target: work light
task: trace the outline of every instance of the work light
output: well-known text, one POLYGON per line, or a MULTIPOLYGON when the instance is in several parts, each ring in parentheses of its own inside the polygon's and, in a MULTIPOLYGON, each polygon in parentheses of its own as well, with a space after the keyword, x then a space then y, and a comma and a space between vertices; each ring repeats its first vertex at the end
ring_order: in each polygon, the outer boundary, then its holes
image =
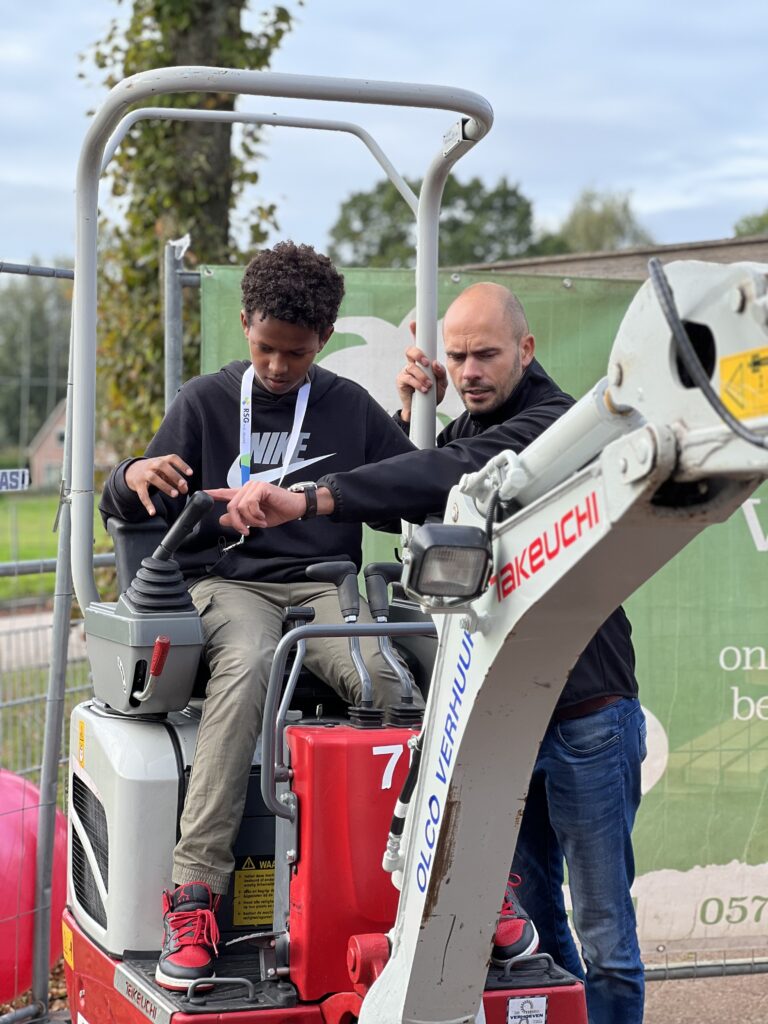
POLYGON ((443 524, 427 524, 416 529, 403 556, 404 569, 402 583, 407 593, 420 602, 434 607, 464 604, 479 596, 486 586, 491 564, 491 546, 485 531, 479 527, 443 524))

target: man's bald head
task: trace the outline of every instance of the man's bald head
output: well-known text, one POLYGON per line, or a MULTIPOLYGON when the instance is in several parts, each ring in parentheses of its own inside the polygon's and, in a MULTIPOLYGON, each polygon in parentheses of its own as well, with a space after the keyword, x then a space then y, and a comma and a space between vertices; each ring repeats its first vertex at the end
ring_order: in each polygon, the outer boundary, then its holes
POLYGON ((448 308, 444 320, 444 332, 463 325, 468 321, 476 328, 481 324, 486 323, 494 329, 509 335, 513 339, 519 342, 529 331, 527 319, 520 300, 507 288, 499 284, 490 282, 480 282, 470 286, 461 293, 448 308))
POLYGON ((519 299, 506 287, 492 282, 483 282, 469 286, 448 308, 443 321, 443 332, 448 372, 468 411, 479 414, 491 412, 504 403, 516 386, 534 354, 534 338, 530 333, 526 316, 519 299))

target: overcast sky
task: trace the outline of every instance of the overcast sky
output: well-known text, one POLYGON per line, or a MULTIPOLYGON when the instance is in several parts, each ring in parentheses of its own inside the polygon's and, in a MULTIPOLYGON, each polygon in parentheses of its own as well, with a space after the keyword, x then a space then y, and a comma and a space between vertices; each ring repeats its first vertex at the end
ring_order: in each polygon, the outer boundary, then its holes
MULTIPOLYGON (((536 4, 507 0, 478 0, 462 5, 428 0, 311 0, 297 9, 297 22, 273 62, 273 71, 454 85, 484 94, 495 110, 491 134, 456 165, 456 177, 480 176, 491 187, 504 175, 532 200, 538 225, 555 228, 583 187, 632 192, 632 204, 643 225, 662 243, 728 237, 737 218, 768 208, 768 103, 766 99, 767 0, 646 0, 641 4, 609 0, 543 0, 536 4)), ((103 95, 93 74, 90 86, 77 79, 78 53, 103 36, 112 16, 124 9, 110 0, 82 2, 0 0, 0 260, 51 262, 74 251, 74 167, 87 123, 85 114, 103 95)), ((341 202, 352 192, 370 188, 382 173, 357 139, 278 128, 267 130, 257 199, 277 203, 281 236, 325 247, 341 202)), ((240 102, 243 109, 352 119, 370 131, 402 173, 422 176, 454 117, 445 113, 248 98, 240 102)))

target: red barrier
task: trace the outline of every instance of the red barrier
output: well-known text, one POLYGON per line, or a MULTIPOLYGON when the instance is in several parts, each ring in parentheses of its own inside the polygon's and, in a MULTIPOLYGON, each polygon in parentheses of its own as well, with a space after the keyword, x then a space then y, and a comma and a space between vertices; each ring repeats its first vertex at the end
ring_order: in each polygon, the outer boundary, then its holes
MULTIPOLYGON (((33 940, 38 812, 40 799, 39 791, 33 784, 8 771, 0 770, 0 1002, 12 999, 30 989, 32 974, 33 940)), ((66 858, 67 828, 65 816, 57 810, 52 889, 50 964, 54 964, 62 952, 61 918, 66 898, 66 858)))

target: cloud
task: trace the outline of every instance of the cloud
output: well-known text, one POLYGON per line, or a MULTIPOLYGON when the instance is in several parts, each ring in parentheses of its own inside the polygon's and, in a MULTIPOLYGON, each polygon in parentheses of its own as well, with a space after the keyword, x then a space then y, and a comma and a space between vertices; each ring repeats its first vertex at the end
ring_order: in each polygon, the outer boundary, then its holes
MULTIPOLYGON (((485 94, 495 109, 495 128, 455 168, 462 181, 476 174, 492 185, 504 175, 532 199, 537 222, 556 227, 584 186, 632 192, 634 207, 662 242, 721 236, 738 217, 765 206, 768 113, 755 90, 763 76, 768 7, 744 0, 718 6, 683 0, 676 4, 621 5, 605 0, 579 5, 556 0, 546 5, 517 5, 505 0, 474 0, 471 19, 458 23, 437 0, 393 0, 385 7, 348 0, 327 0, 295 9, 296 23, 273 60, 273 71, 446 84, 485 94)), ((104 35, 112 16, 124 17, 127 6, 113 2, 93 5, 47 4, 45 19, 34 5, 14 5, 5 13, 0 52, 0 86, 2 90, 0 174, 5 190, 0 236, 16 250, 24 236, 10 236, 7 209, 15 204, 14 189, 33 183, 68 192, 87 123, 83 113, 103 95, 98 83, 88 90, 77 80, 78 54, 104 35)), ((357 140, 279 128, 266 133, 260 183, 249 197, 277 203, 281 232, 325 247, 340 204, 351 192, 369 189, 383 174, 357 140)), ((450 113, 373 106, 318 104, 250 98, 239 101, 244 108, 349 118, 368 127, 401 172, 420 178, 440 146, 442 135, 456 117, 450 113)), ((38 216, 51 224, 53 211, 41 194, 38 216)), ((260 15, 255 9, 248 17, 249 27, 257 27, 260 15)))

